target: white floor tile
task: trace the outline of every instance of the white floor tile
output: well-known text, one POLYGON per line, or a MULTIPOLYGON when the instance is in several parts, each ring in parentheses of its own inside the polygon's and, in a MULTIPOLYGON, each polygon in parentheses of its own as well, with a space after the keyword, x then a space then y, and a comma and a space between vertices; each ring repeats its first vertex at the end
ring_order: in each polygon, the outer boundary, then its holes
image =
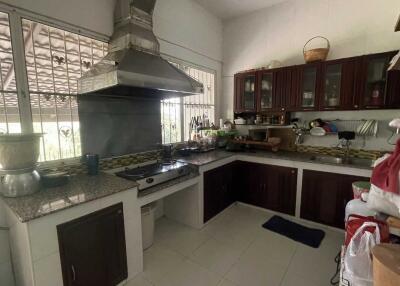
POLYGON ((187 257, 190 257, 194 251, 210 237, 208 234, 192 228, 173 222, 169 221, 165 222, 165 219, 159 223, 157 223, 156 227, 155 242, 160 244, 173 250, 187 257), (158 226, 161 229, 157 230, 158 226))
POLYGON ((173 271, 172 271, 159 283, 154 284, 157 286, 216 286, 223 278, 209 271, 197 264, 187 259, 186 261, 173 271))
POLYGON ((286 267, 282 267, 277 264, 272 260, 266 259, 262 256, 258 256, 254 257, 249 255, 244 254, 240 259, 237 264, 235 264, 225 277, 229 280, 237 284, 245 286, 279 286, 284 276, 286 271, 286 267))
POLYGON ((182 264, 185 260, 183 256, 169 249, 163 247, 157 244, 155 244, 144 252, 144 270, 143 274, 146 279, 153 283, 160 282, 164 277, 177 268, 182 264))
MULTIPOLYGON (((296 274, 288 273, 287 273, 284 278, 281 285, 279 286, 322 286, 314 281, 306 277, 301 276, 296 274)), ((329 285, 329 283, 325 284, 323 285, 329 285)))
POLYGON ((224 275, 239 258, 242 253, 236 249, 216 240, 211 238, 199 247, 193 254, 191 258, 193 261, 210 270, 220 275, 224 275))
POLYGON ((236 284, 226 279, 223 279, 218 286, 238 286, 238 284, 236 284))
POLYGON ((319 249, 314 249, 262 228, 261 225, 274 214, 242 205, 235 205, 225 211, 201 230, 196 230, 165 218, 156 222, 155 245, 145 252, 143 280, 131 286, 143 285, 148 286, 152 284, 156 286, 281 286, 316 286, 329 285, 329 280, 336 270, 334 259, 343 241, 343 233, 326 230, 326 236, 319 249))
POLYGON ((129 281, 124 285, 127 286, 153 286, 153 284, 147 280, 145 278, 143 274, 139 274, 133 279, 129 281))
POLYGON ((269 259, 274 261, 274 263, 287 268, 292 258, 295 253, 298 243, 285 237, 265 229, 263 229, 257 236, 255 240, 246 251, 244 255, 251 257, 259 257, 259 259, 269 259))

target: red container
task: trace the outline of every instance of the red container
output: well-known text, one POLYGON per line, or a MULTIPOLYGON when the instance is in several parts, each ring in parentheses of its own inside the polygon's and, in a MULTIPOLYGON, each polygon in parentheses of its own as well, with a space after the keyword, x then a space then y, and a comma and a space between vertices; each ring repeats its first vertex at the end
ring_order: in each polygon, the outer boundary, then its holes
MULTIPOLYGON (((352 214, 350 214, 347 221, 346 226, 346 235, 345 244, 347 247, 358 228, 362 226, 365 222, 373 222, 378 224, 380 232, 381 242, 381 243, 388 242, 390 241, 390 237, 389 228, 386 222, 381 221, 376 219, 372 217, 368 217, 352 214)), ((375 231, 375 227, 369 227, 365 230, 372 233, 375 231)))

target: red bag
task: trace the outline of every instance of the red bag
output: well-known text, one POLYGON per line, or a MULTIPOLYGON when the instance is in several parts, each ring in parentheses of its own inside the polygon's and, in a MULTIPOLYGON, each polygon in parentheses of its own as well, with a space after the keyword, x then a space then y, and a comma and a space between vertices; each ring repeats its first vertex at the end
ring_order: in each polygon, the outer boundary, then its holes
MULTIPOLYGON (((362 226, 365 222, 373 222, 378 224, 380 231, 381 239, 381 243, 389 242, 390 241, 390 237, 389 228, 386 222, 381 221, 376 219, 372 217, 368 217, 352 214, 350 214, 347 221, 346 226, 346 235, 345 244, 347 247, 351 239, 356 232, 358 228, 362 226)), ((375 229, 374 227, 367 227, 364 232, 367 231, 373 233, 374 233, 375 229)))

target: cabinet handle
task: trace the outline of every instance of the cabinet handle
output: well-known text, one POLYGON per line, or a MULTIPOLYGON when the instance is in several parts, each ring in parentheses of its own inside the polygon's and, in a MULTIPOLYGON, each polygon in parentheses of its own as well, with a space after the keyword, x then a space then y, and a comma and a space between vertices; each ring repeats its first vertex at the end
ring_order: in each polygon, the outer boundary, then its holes
POLYGON ((295 174, 295 170, 291 170, 291 173, 294 174, 295 174))
POLYGON ((71 264, 72 277, 72 281, 76 281, 76 274, 75 270, 74 265, 71 264))
POLYGON ((354 105, 354 108, 358 108, 358 105, 354 105))

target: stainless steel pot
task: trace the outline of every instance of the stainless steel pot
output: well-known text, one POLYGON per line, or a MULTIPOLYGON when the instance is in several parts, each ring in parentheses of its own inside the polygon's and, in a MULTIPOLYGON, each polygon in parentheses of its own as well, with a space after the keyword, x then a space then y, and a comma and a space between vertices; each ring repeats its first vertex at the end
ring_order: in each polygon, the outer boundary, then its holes
POLYGON ((0 190, 3 196, 8 197, 18 197, 32 194, 40 190, 40 175, 36 170, 32 169, 27 169, 13 172, 5 175, 1 178, 0 190))
POLYGON ((18 170, 30 168, 34 167, 36 164, 39 156, 40 146, 40 142, 39 140, 42 134, 0 134, 0 169, 5 171, 10 170, 18 170))

